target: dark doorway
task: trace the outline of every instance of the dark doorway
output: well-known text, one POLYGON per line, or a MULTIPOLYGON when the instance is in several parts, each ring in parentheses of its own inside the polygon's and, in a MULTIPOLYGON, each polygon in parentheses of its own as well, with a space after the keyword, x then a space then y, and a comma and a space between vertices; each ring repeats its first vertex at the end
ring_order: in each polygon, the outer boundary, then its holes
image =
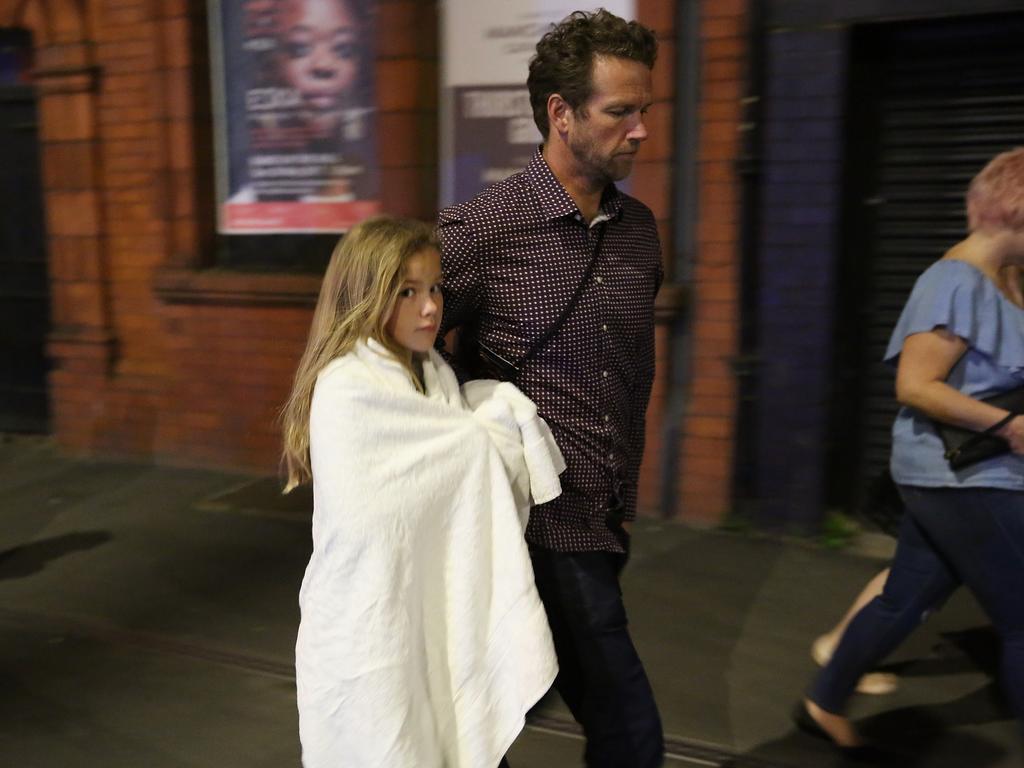
POLYGON ((881 360, 896 321, 917 276, 966 233, 964 194, 969 181, 994 154, 1024 143, 1024 14, 995 15, 859 27, 852 31, 843 238, 839 291, 834 402, 830 434, 837 437, 831 447, 829 501, 836 508, 856 505, 869 481, 887 468, 891 441, 889 432, 897 407, 893 392, 893 373, 881 360))
POLYGON ((47 366, 45 347, 50 315, 49 282, 47 269, 37 117, 34 90, 26 83, 31 44, 28 33, 15 30, 0 30, 0 170, 0 275, 0 431, 43 432, 48 431, 47 366))

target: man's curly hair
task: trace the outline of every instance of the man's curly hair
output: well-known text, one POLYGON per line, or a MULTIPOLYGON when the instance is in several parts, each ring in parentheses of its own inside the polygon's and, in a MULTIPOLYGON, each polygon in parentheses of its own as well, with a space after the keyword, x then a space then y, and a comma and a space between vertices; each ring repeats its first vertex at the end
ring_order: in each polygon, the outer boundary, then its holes
POLYGON ((551 28, 537 43, 536 52, 530 61, 527 84, 535 123, 546 141, 549 130, 547 111, 548 98, 553 94, 558 93, 575 112, 592 96, 592 66, 596 56, 618 57, 641 62, 651 70, 656 59, 658 43, 652 31, 634 21, 627 21, 601 8, 595 12, 576 11, 551 28))

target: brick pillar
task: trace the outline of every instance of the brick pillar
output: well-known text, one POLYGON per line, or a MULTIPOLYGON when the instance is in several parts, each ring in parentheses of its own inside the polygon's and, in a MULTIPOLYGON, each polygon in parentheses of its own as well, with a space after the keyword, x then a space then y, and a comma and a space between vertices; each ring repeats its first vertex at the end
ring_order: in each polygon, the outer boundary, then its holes
POLYGON ((104 253, 104 229, 98 180, 100 167, 96 114, 98 70, 90 64, 90 51, 85 43, 39 46, 34 79, 38 94, 51 286, 53 298, 52 330, 47 348, 54 365, 49 378, 55 430, 64 449, 83 450, 89 445, 111 369, 114 348, 110 325, 104 253))
POLYGON ((701 525, 719 524, 731 511, 738 387, 732 364, 739 348, 740 238, 740 184, 735 161, 739 155, 746 54, 746 0, 706 0, 701 7, 701 86, 699 156, 699 215, 697 251, 693 269, 693 288, 691 362, 692 369, 679 453, 679 489, 676 514, 684 520, 701 525))
POLYGON ((437 164, 438 44, 438 12, 436 0, 377 0, 377 17, 376 101, 378 109, 378 159, 381 171, 381 197, 383 210, 387 213, 433 221, 436 215, 438 188, 437 164))
POLYGON ((212 125, 212 112, 209 92, 208 41, 203 5, 182 0, 159 0, 153 7, 157 56, 155 78, 162 92, 154 104, 154 116, 159 122, 157 130, 163 135, 163 152, 156 171, 165 189, 165 203, 160 213, 167 218, 167 238, 164 265, 171 267, 202 266, 212 255, 216 208, 210 176, 214 161, 209 131, 197 130, 197 125, 212 125), (206 174, 197 173, 197 160, 209 166, 206 174))
POLYGON ((639 0, 636 20, 654 31, 659 43, 658 57, 652 75, 653 103, 646 120, 650 136, 641 150, 630 181, 632 194, 651 208, 657 222, 665 266, 665 280, 656 305, 656 373, 646 418, 646 436, 644 456, 640 471, 638 494, 638 512, 647 516, 663 516, 661 505, 665 490, 661 487, 666 410, 670 377, 670 329, 682 308, 681 291, 673 281, 672 214, 673 110, 676 93, 674 74, 676 24, 674 3, 657 0, 639 0))

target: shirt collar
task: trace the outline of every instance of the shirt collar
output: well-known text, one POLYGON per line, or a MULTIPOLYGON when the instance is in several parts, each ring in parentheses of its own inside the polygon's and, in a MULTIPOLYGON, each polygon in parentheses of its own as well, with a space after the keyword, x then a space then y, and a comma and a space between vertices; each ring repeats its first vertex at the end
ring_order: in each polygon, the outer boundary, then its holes
MULTIPOLYGON (((524 170, 524 177, 537 193, 540 207, 545 219, 550 220, 572 216, 580 213, 576 204, 564 187, 554 175, 543 156, 542 145, 537 148, 531 161, 524 170)), ((599 216, 614 220, 622 210, 622 196, 614 183, 609 183, 603 191, 599 216)))

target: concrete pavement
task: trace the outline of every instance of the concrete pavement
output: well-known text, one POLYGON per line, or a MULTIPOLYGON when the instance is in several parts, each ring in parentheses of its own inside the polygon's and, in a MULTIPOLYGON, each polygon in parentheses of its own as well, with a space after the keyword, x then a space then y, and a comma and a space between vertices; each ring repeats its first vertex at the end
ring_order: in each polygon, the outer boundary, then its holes
MULTIPOLYGON (((258 768, 299 765, 292 654, 297 619, 297 589, 309 551, 308 495, 280 498, 272 480, 215 472, 63 458, 44 439, 6 438, 0 446, 0 767, 258 768)), ((885 563, 875 558, 826 550, 805 543, 643 522, 636 528, 634 557, 624 576, 624 589, 635 637, 655 687, 669 740, 669 766, 842 766, 829 747, 793 730, 787 712, 814 670, 807 651, 812 638, 835 621, 865 581, 885 563)), ((892 696, 856 698, 852 712, 868 733, 902 751, 902 766, 976 768, 1021 766, 1014 725, 992 681, 996 646, 985 620, 969 596, 961 592, 890 660, 903 682, 892 696)), ((582 744, 562 704, 553 696, 545 700, 509 755, 514 768, 556 768, 579 765, 582 744)))

